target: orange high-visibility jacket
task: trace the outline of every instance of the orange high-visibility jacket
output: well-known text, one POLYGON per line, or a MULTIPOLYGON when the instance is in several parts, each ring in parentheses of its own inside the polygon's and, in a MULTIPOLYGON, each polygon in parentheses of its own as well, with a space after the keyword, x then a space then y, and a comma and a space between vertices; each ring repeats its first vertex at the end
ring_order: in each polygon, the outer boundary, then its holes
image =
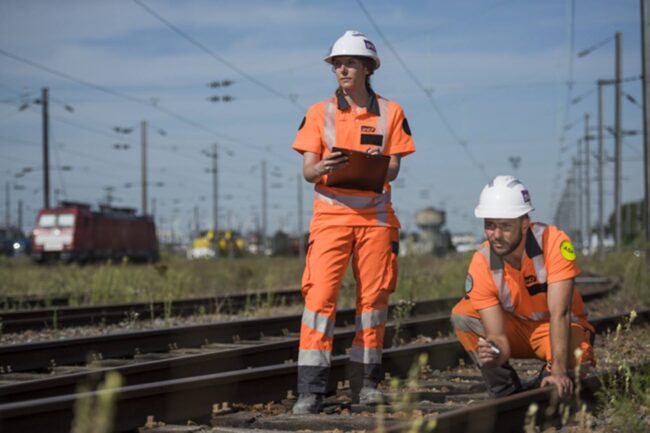
MULTIPOLYGON (((569 237, 555 226, 538 223, 532 223, 525 240, 525 250, 521 264, 521 269, 517 270, 490 250, 489 242, 485 241, 474 255, 469 267, 466 284, 466 295, 470 300, 474 309, 479 310, 500 304, 504 310, 522 319, 534 321, 549 321, 547 297, 547 286, 552 283, 572 278, 579 274, 580 270, 575 262, 575 254, 569 237)), ((587 320, 588 313, 578 289, 574 289, 572 303, 572 321, 594 332, 587 320)))
MULTIPOLYGON (((310 107, 300 126, 292 147, 300 153, 310 152, 326 157, 334 146, 356 150, 365 151, 371 146, 378 146, 385 155, 406 155, 416 151, 408 124, 401 107, 397 104, 371 92, 368 107, 355 110, 349 105, 341 93, 310 107)), ((326 174, 315 186, 314 205, 314 213, 311 224, 311 229, 326 225, 351 226, 381 226, 399 228, 399 222, 392 207, 390 196, 391 190, 388 182, 384 187, 383 193, 329 187, 325 185, 327 178, 326 174)))

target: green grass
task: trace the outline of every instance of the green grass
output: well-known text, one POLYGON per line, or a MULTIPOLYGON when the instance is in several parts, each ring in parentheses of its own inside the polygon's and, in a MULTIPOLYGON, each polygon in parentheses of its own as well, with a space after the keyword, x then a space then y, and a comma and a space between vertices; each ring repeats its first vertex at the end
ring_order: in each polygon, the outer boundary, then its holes
POLYGON ((650 305, 650 276, 645 252, 643 248, 625 250, 619 253, 610 253, 602 260, 596 255, 591 257, 579 256, 578 261, 580 266, 584 269, 600 275, 611 276, 622 278, 623 282, 622 287, 625 293, 633 298, 646 305, 650 305))
MULTIPOLYGON (((167 255, 156 265, 111 264, 103 263, 83 266, 58 264, 38 267, 25 258, 12 259, 0 258, 0 293, 5 296, 53 296, 70 294, 72 304, 100 304, 104 303, 166 300, 231 293, 243 293, 299 287, 305 261, 298 258, 270 257, 247 257, 239 259, 205 260, 190 261, 174 256, 167 255)), ((412 301, 450 296, 462 296, 467 269, 472 253, 450 255, 446 257, 420 256, 400 257, 398 283, 391 300, 412 301)), ((650 301, 649 280, 643 250, 633 250, 608 255, 604 261, 594 257, 579 257, 579 265, 584 269, 600 274, 623 277, 626 292, 648 305, 650 301)), ((350 268, 343 280, 340 292, 340 305, 348 307, 354 304, 356 284, 350 268)))
MULTIPOLYGON (((70 295, 72 305, 162 300, 168 301, 183 298, 293 288, 299 288, 305 261, 297 258, 263 257, 248 257, 239 259, 205 260, 190 261, 176 257, 168 257, 154 265, 115 264, 105 263, 81 266, 57 264, 41 266, 33 264, 25 258, 11 259, 0 259, 0 293, 4 296, 45 296, 70 295)), ((417 256, 400 258, 399 267, 398 287, 392 299, 419 300, 462 295, 466 271, 471 255, 465 254, 439 258, 431 256, 417 256)), ((351 306, 354 302, 356 285, 350 268, 341 286, 341 306, 351 306)))

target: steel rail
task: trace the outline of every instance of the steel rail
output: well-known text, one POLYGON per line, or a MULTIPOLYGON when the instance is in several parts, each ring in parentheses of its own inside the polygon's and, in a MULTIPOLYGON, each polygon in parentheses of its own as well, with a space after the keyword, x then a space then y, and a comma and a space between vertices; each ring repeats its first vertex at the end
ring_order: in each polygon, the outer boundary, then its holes
POLYGON ((268 304, 274 305, 286 305, 303 301, 300 291, 296 289, 288 289, 274 292, 259 292, 240 294, 231 294, 219 296, 176 300, 169 302, 164 301, 111 304, 79 307, 65 306, 61 307, 0 312, 0 317, 3 332, 18 332, 30 329, 56 328, 97 324, 111 324, 127 320, 131 317, 156 318, 171 316, 185 316, 197 314, 211 314, 216 313, 235 314, 240 312, 249 306, 256 307, 268 304))
MULTIPOLYGON (((575 409, 575 399, 560 401, 555 386, 538 388, 501 398, 477 403, 469 406, 442 413, 435 417, 436 422, 435 433, 481 433, 485 432, 518 433, 524 431, 528 411, 532 404, 538 405, 534 420, 534 425, 538 426, 542 425, 560 427, 562 418, 562 403, 575 409)), ((614 375, 619 376, 621 372, 610 371, 597 375, 593 375, 580 381, 580 403, 594 403, 605 377, 614 375)), ((413 423, 402 423, 387 429, 387 433, 397 433, 405 431, 414 432, 430 432, 424 427, 426 423, 414 427, 413 423)), ((646 363, 641 365, 637 365, 635 369, 648 369, 650 364, 646 363)))
MULTIPOLYGON (((0 320, 2 324, 2 331, 7 333, 47 328, 117 323, 128 319, 136 314, 140 317, 147 318, 171 316, 184 316, 201 313, 210 314, 218 312, 231 314, 238 313, 248 306, 257 306, 264 305, 270 302, 274 305, 292 304, 303 301, 300 289, 288 289, 279 291, 267 292, 257 292, 241 294, 231 294, 218 296, 176 300, 171 302, 158 301, 149 303, 145 302, 109 304, 79 307, 63 306, 13 311, 0 311, 0 320)), ((576 284, 596 286, 598 288, 615 286, 617 282, 605 277, 586 276, 576 278, 576 284)), ((40 301, 34 298, 33 302, 40 301)))
MULTIPOLYGON (((281 336, 291 332, 300 332, 301 315, 284 315, 276 317, 259 319, 244 319, 200 325, 111 334, 101 336, 0 346, 0 366, 10 366, 13 372, 45 370, 53 366, 72 365, 85 362, 92 354, 106 358, 115 358, 132 357, 139 353, 166 352, 175 347, 187 348, 198 347, 207 343, 232 343, 238 340, 258 340, 262 334, 266 336, 281 336)), ((420 315, 449 310, 456 300, 445 299, 419 302, 414 305, 411 314, 420 315)), ((345 309, 337 312, 336 326, 344 326, 354 323, 356 313, 354 309, 345 309)), ((395 305, 390 305, 389 314, 394 310, 395 305)))
POLYGON ((48 308, 52 306, 64 306, 69 305, 70 299, 70 295, 63 295, 59 296, 46 297, 28 296, 21 297, 19 296, 6 296, 0 297, 0 310, 11 310, 13 311, 25 309, 41 309, 48 308))
MULTIPOLYGON (((47 375, 43 379, 28 380, 0 386, 0 404, 73 393, 79 383, 93 384, 101 381, 108 371, 118 371, 127 385, 133 385, 151 382, 158 382, 185 377, 279 364, 297 359, 299 336, 295 334, 291 336, 220 345, 215 351, 206 350, 202 353, 146 361, 142 360, 135 363, 120 366, 91 368, 87 371, 60 375, 47 375)), ((396 326, 393 322, 386 327, 385 340, 390 343, 397 332, 401 340, 409 341, 420 335, 436 334, 442 329, 450 330, 449 315, 439 313, 405 321, 396 326)), ((335 328, 333 355, 343 354, 351 345, 355 335, 354 327, 349 326, 345 329, 335 328)), ((454 339, 449 339, 449 345, 440 345, 441 350, 447 350, 456 344, 454 339)), ((436 355, 436 359, 443 359, 442 355, 436 355)), ((437 366, 446 369, 446 364, 437 366)))
MULTIPOLYGON (((292 363, 260 367, 123 387, 115 391, 117 411, 115 418, 115 432, 126 432, 134 430, 144 424, 147 414, 167 423, 182 422, 189 419, 203 423, 209 415, 213 404, 224 401, 247 403, 256 403, 282 400, 289 389, 294 389, 296 378, 296 364, 292 363)), ((97 391, 74 395, 59 396, 0 405, 0 429, 7 433, 31 431, 68 432, 72 418, 75 402, 79 398, 95 398, 104 392, 97 391)), ((423 352, 428 354, 431 368, 439 369, 456 366, 459 359, 466 358, 466 353, 457 342, 450 340, 446 342, 437 342, 385 349, 383 360, 385 370, 394 376, 405 377, 413 364, 423 352)), ((332 357, 330 384, 346 379, 347 354, 332 357)), ((625 316, 617 315, 594 320, 597 330, 621 321, 625 316)), ((650 323, 650 309, 637 312, 636 323, 650 323)))
MULTIPOLYGON (((52 341, 0 346, 0 367, 9 368, 14 372, 45 370, 54 366, 71 365, 83 363, 92 355, 104 358, 117 358, 132 357, 139 353, 166 352, 175 347, 189 348, 198 347, 206 343, 231 343, 237 339, 248 340, 260 338, 261 333, 267 336, 280 336, 290 332, 298 332, 300 328, 301 315, 285 315, 272 318, 237 320, 226 322, 161 329, 52 341)), ((417 302, 412 307, 410 314, 416 316, 450 310, 459 298, 444 298, 435 300, 417 302)), ((354 309, 346 309, 336 312, 336 326, 344 326, 354 323, 356 313, 354 309)), ((583 295, 585 301, 599 298, 608 294, 613 286, 586 291, 583 295)), ((449 332, 449 324, 439 330, 443 333, 449 332)), ((395 310, 395 304, 390 304, 389 315, 395 310)))

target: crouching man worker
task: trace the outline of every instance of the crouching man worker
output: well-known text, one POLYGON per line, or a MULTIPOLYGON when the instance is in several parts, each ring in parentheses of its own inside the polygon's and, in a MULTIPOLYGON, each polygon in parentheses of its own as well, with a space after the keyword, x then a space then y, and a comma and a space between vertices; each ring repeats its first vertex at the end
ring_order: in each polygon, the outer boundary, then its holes
POLYGON ((528 213, 534 210, 528 191, 520 181, 512 176, 497 176, 483 188, 474 216, 483 219, 486 240, 473 256, 467 275, 464 298, 453 308, 451 320, 460 342, 478 364, 491 397, 501 397, 521 391, 522 387, 518 375, 508 362, 509 358, 538 358, 546 362, 540 386, 555 385, 561 397, 573 394, 573 382, 566 372, 576 364, 574 353, 577 348, 581 349, 580 363, 593 363, 593 355, 590 338, 594 330, 587 320, 587 312, 579 292, 574 289, 574 278, 580 271, 575 262, 575 254, 570 240, 566 234, 554 226, 531 222, 528 213))

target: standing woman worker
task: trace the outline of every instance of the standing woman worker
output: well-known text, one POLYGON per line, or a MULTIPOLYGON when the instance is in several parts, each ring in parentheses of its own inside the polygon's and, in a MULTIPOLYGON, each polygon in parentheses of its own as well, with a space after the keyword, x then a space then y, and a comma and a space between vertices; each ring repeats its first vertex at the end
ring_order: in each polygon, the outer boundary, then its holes
POLYGON ((381 360, 389 294, 394 291, 397 277, 398 231, 400 225, 391 204, 390 182, 398 177, 401 157, 415 151, 408 123, 400 106, 376 94, 371 87, 369 77, 380 65, 375 46, 363 33, 348 31, 334 43, 329 54, 324 60, 332 66, 338 85, 335 95, 310 107, 300 126, 292 147, 303 155, 303 173, 306 180, 315 184, 314 207, 302 286, 305 307, 302 319, 298 365, 298 400, 293 409, 296 414, 316 413, 321 410, 329 374, 339 287, 351 258, 357 286, 356 299, 356 333, 350 353, 350 381, 353 401, 368 404, 381 403, 382 395, 376 388, 382 379, 381 360), (347 156, 331 150, 336 147, 377 154, 390 155, 390 160, 382 193, 370 191, 326 186, 328 175, 347 165, 347 156))

